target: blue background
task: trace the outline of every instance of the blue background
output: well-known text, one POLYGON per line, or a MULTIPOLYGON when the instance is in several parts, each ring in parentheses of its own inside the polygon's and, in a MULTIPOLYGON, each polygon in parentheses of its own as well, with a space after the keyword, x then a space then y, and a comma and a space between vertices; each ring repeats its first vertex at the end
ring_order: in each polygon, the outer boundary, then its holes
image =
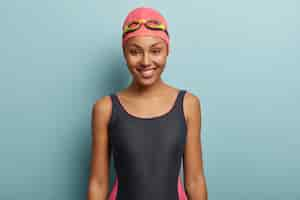
POLYGON ((300 109, 300 40, 300 2, 295 0, 278 1, 264 0, 241 1, 237 0, 221 1, 100 1, 76 1, 66 0, 36 1, 32 0, 24 1, 9 0, 1 1, 0 12, 1 35, 0 40, 0 172, 0 200, 51 200, 55 199, 72 200, 85 199, 89 168, 91 137, 91 109, 94 102, 103 96, 126 87, 130 79, 121 50, 121 25, 128 12, 137 6, 150 6, 160 10, 169 22, 171 39, 171 51, 163 78, 169 84, 189 90, 200 98, 202 109, 202 137, 204 165, 210 200, 228 199, 233 200, 293 200, 300 199, 299 185, 300 171, 299 151, 300 133, 299 117, 300 109))

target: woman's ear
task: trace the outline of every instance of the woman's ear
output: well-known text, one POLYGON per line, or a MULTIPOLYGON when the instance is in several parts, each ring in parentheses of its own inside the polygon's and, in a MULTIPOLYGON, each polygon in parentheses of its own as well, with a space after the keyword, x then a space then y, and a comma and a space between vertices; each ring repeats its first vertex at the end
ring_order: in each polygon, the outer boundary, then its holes
POLYGON ((125 57, 126 56, 125 51, 125 47, 122 48, 123 52, 123 56, 125 57))
POLYGON ((169 45, 167 45, 167 56, 169 56, 170 50, 169 45))

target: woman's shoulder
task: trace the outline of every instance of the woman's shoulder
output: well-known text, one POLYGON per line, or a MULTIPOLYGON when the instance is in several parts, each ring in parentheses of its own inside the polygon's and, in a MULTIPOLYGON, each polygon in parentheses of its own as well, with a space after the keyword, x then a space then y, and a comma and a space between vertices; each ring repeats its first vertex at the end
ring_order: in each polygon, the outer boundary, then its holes
POLYGON ((194 93, 190 91, 186 90, 186 91, 183 102, 184 112, 187 119, 193 117, 195 114, 196 111, 196 114, 200 112, 201 114, 201 105, 200 98, 194 93))
POLYGON ((100 117, 100 120, 106 123, 108 123, 111 116, 112 110, 112 101, 110 95, 104 95, 95 101, 92 107, 92 114, 93 118, 97 118, 100 117))

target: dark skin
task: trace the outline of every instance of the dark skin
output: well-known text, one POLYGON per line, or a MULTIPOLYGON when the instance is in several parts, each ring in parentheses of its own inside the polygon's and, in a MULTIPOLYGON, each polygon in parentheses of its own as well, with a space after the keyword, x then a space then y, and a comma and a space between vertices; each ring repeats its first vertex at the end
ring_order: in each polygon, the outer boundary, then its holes
MULTIPOLYGON (((116 93, 125 109, 131 114, 143 118, 149 118, 159 116, 169 111, 175 100, 179 90, 167 84, 161 79, 161 75, 164 70, 169 52, 166 44, 161 38, 149 36, 140 36, 130 38, 126 43, 123 50, 124 56, 126 60, 128 68, 132 76, 132 81, 128 87, 116 93), (144 77, 139 70, 142 69, 149 69, 154 68, 153 74, 149 77, 144 77)), ((187 135, 183 158, 184 178, 184 185, 187 196, 189 200, 207 200, 208 198, 206 183, 203 167, 201 140, 200 134, 201 130, 201 110, 200 101, 198 97, 189 92, 186 92, 183 104, 184 110, 184 115, 187 126, 187 135)), ((91 168, 89 180, 88 195, 88 200, 107 200, 109 195, 109 167, 110 162, 108 144, 109 144, 108 135, 108 125, 112 109, 112 103, 109 96, 105 96, 94 102, 92 114, 92 151, 91 168)))

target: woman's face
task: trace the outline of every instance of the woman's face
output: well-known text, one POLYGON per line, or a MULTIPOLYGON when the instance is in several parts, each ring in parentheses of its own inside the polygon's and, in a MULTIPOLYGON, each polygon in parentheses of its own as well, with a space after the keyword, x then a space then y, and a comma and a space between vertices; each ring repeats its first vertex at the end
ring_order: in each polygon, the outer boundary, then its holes
POLYGON ((168 54, 167 45, 162 39, 158 37, 146 36, 138 36, 128 39, 124 47, 123 51, 129 70, 133 77, 134 81, 142 85, 150 85, 159 80, 162 72, 163 72, 167 59, 168 54))

